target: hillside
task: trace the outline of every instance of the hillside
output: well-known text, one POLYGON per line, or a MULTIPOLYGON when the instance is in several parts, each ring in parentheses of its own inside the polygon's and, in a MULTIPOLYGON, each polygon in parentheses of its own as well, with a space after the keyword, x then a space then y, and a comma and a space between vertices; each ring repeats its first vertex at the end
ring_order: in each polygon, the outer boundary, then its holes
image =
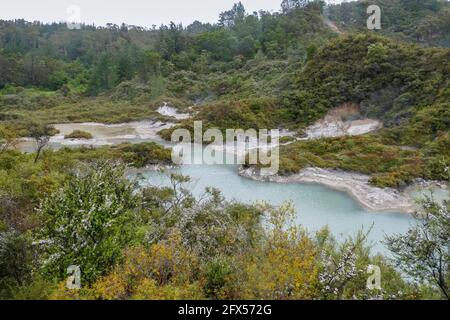
MULTIPOLYGON (((352 15, 367 4, 363 0, 326 8, 332 20, 344 13, 350 14, 343 26, 348 34, 339 34, 327 25, 322 13, 323 9, 321 2, 286 1, 279 13, 262 12, 249 14, 240 2, 220 15, 219 23, 213 25, 197 22, 185 27, 173 24, 150 30, 127 25, 102 27, 84 26, 79 30, 69 30, 62 24, 47 25, 22 21, 2 21, 0 31, 0 119, 7 127, 15 126, 20 134, 27 135, 27 123, 30 119, 48 123, 94 121, 112 123, 159 117, 155 110, 165 101, 183 110, 195 104, 196 119, 205 121, 205 127, 271 128, 276 127, 300 130, 323 117, 331 109, 346 103, 358 104, 363 116, 380 119, 387 128, 383 131, 388 143, 422 148, 448 133, 448 123, 436 116, 437 110, 447 111, 449 107, 449 73, 450 49, 428 48, 396 39, 399 33, 404 40, 414 40, 405 23, 396 24, 397 30, 387 26, 382 32, 353 33, 359 22, 352 15), (430 114, 428 121, 420 120, 430 114)), ((430 18, 438 19, 448 11, 447 3, 429 1, 418 3, 411 1, 380 2, 386 17, 396 16, 400 10, 403 18, 414 12, 414 18, 425 26, 430 18)), ((186 120, 178 126, 191 127, 191 120, 186 120)), ((439 163, 449 163, 446 158, 439 163)))
POLYGON ((331 41, 319 49, 312 59, 301 69, 297 73, 293 93, 286 97, 288 106, 297 113, 295 117, 300 121, 304 118, 314 120, 315 114, 347 102, 354 102, 360 104, 363 112, 367 116, 381 119, 389 126, 399 125, 409 118, 418 110, 438 102, 448 102, 450 93, 449 70, 450 49, 428 49, 395 41, 370 33, 347 36, 331 41))
POLYGON ((428 46, 437 46, 450 47, 450 2, 445 0, 361 0, 354 2, 345 2, 339 5, 330 6, 328 11, 329 17, 339 28, 348 32, 361 31, 366 30, 366 25, 367 15, 366 10, 368 6, 373 4, 378 5, 381 9, 381 20, 382 28, 379 32, 382 34, 398 38, 399 39, 419 43, 428 46))

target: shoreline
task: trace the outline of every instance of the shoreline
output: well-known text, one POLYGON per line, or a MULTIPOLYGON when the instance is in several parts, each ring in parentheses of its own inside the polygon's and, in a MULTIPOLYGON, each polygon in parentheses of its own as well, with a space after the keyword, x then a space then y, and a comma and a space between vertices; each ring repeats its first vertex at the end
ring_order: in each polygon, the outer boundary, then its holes
POLYGON ((155 164, 147 165, 143 167, 139 168, 133 167, 129 167, 126 169, 126 173, 129 174, 141 174, 150 171, 159 171, 172 170, 178 168, 179 166, 172 164, 160 163, 162 164, 155 164))
MULTIPOLYGON (((362 207, 369 211, 376 212, 398 212, 410 214, 418 210, 416 198, 421 191, 428 189, 435 189, 448 190, 448 184, 439 182, 418 179, 412 184, 402 190, 375 187, 369 184, 370 176, 359 173, 328 169, 314 168, 305 168, 301 172, 287 176, 263 176, 257 168, 253 167, 245 169, 241 167, 237 170, 239 176, 257 181, 290 184, 288 183, 318 184, 326 186, 332 189, 344 192, 351 197, 362 207)), ((157 121, 146 120, 133 122, 108 125, 110 124, 84 122, 84 123, 57 124, 61 132, 52 138, 49 143, 74 146, 83 145, 112 145, 121 140, 129 141, 134 140, 149 140, 161 144, 157 139, 158 135, 157 131, 165 127, 169 127, 174 124, 157 121), (92 133, 94 139, 79 142, 78 140, 65 140, 63 134, 72 132, 75 128, 92 133)), ((135 170, 140 171, 167 169, 174 168, 163 164, 135 170)), ((21 142, 15 148, 26 152, 25 147, 33 141, 24 137, 21 142)))
POLYGON ((350 196, 357 201, 359 205, 368 210, 374 212, 397 212, 411 214, 417 210, 416 202, 411 196, 411 192, 401 191, 390 188, 383 189, 369 185, 369 176, 362 174, 329 169, 313 168, 306 168, 299 173, 287 176, 262 176, 257 168, 252 168, 245 169, 241 167, 238 173, 241 177, 263 182, 282 183, 286 184, 293 183, 306 183, 323 185, 335 190, 346 192, 350 196))

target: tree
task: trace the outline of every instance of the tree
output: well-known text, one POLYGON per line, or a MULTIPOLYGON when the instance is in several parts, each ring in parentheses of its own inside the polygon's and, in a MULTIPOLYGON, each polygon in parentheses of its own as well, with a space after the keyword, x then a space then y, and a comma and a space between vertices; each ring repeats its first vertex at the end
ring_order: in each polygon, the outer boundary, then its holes
POLYGON ((450 223, 450 201, 445 201, 441 204, 436 202, 432 197, 426 197, 422 202, 422 211, 415 214, 418 223, 410 229, 405 235, 397 235, 386 237, 386 243, 389 249, 393 252, 395 261, 398 267, 402 269, 406 274, 422 281, 427 282, 438 287, 443 295, 450 300, 450 223))
POLYGON ((129 56, 125 54, 124 54, 119 57, 117 64, 117 73, 118 81, 119 83, 123 81, 129 80, 132 78, 133 74, 132 66, 130 62, 130 60, 131 60, 129 56))
POLYGON ((241 2, 239 2, 234 4, 232 9, 221 13, 220 16, 219 21, 219 25, 223 26, 224 27, 230 27, 234 26, 237 21, 242 21, 245 17, 246 13, 245 8, 241 2))
POLYGON ((32 262, 32 248, 30 238, 25 234, 20 234, 16 231, 12 229, 0 231, 0 298, 3 298, 9 295, 12 288, 22 285, 29 281, 31 276, 32 262))
POLYGON ((169 26, 162 25, 159 30, 158 39, 156 45, 158 51, 163 58, 167 60, 170 60, 174 54, 178 54, 184 49, 184 45, 183 26, 180 24, 176 24, 171 22, 169 26))
POLYGON ((246 57, 246 58, 250 58, 254 56, 256 53, 258 48, 258 44, 256 40, 255 40, 250 36, 245 36, 247 37, 243 38, 239 44, 238 49, 238 53, 246 57))
POLYGON ((281 4, 281 9, 282 7, 283 12, 288 12, 294 9, 302 8, 303 7, 307 5, 310 0, 283 0, 281 4))
POLYGON ((18 80, 19 68, 17 60, 11 57, 8 57, 3 55, 1 49, 0 51, 0 88, 2 88, 6 85, 10 83, 15 83, 19 82, 18 80))
POLYGON ((148 79, 152 77, 159 76, 160 74, 161 66, 162 62, 162 58, 158 52, 154 51, 144 51, 141 55, 141 59, 142 63, 141 66, 138 71, 142 80, 144 81, 148 81, 148 79))
POLYGON ((52 136, 55 132, 55 128, 47 124, 40 123, 34 122, 30 122, 27 128, 30 136, 32 138, 36 141, 37 144, 36 155, 34 160, 35 164, 38 160, 41 152, 45 146, 49 143, 51 135, 52 136))
POLYGON ((237 40, 232 36, 230 32, 224 29, 219 29, 216 31, 200 34, 196 39, 197 52, 201 52, 206 51, 210 53, 212 58, 217 60, 224 61, 231 61, 236 51, 237 44, 237 40))
POLYGON ((108 162, 100 162, 87 167, 81 167, 62 188, 44 200, 38 212, 44 223, 36 242, 43 251, 43 269, 49 277, 61 280, 67 276, 66 269, 71 265, 79 266, 82 273, 82 280, 91 284, 98 276, 102 275, 112 267, 119 257, 123 248, 131 239, 129 222, 138 203, 135 193, 135 184, 124 177, 124 167, 120 164, 108 162))
POLYGON ((89 91, 94 94, 104 90, 109 90, 114 87, 117 83, 118 79, 117 67, 114 63, 114 61, 110 54, 104 53, 99 59, 96 65, 92 69, 92 73, 89 85, 89 91))
POLYGON ((403 7, 410 10, 418 11, 422 9, 428 9, 433 11, 437 11, 442 7, 443 3, 443 1, 439 0, 401 0, 400 2, 403 7))

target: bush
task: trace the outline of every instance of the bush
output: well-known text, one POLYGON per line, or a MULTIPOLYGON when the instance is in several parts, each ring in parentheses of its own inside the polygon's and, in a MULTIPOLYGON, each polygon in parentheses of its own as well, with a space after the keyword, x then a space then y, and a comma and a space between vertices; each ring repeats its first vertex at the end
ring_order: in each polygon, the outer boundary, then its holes
POLYGON ((88 140, 93 138, 92 134, 80 130, 76 130, 71 133, 72 134, 65 135, 64 139, 84 139, 88 140))
POLYGON ((131 240, 131 227, 129 223, 134 210, 138 204, 134 191, 134 184, 124 178, 124 167, 107 162, 99 163, 92 168, 83 168, 77 173, 73 175, 63 187, 44 200, 39 210, 39 214, 43 222, 43 226, 36 240, 43 252, 42 267, 46 274, 51 278, 62 280, 67 276, 66 269, 71 265, 76 265, 81 268, 82 280, 91 284, 96 278, 109 270, 120 257, 122 249, 131 240))

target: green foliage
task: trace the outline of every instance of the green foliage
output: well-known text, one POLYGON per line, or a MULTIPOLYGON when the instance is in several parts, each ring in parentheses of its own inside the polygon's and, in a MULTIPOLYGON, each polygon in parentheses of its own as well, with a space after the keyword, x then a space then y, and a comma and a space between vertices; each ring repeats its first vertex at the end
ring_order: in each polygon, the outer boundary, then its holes
MULTIPOLYGON (((45 152, 39 165, 61 166, 54 155, 59 155, 71 174, 61 182, 62 186, 49 193, 38 210, 39 227, 31 230, 37 251, 31 250, 29 239, 24 242, 18 240, 23 236, 4 237, 4 229, 0 230, 2 237, 0 254, 9 258, 2 260, 3 297, 21 299, 302 299, 371 299, 375 298, 394 299, 409 299, 434 296, 434 288, 419 289, 403 280, 401 276, 383 257, 371 255, 364 233, 339 245, 325 229, 313 236, 294 224, 294 209, 289 203, 276 208, 267 204, 250 205, 226 201, 217 190, 209 189, 205 195, 196 200, 189 191, 189 177, 172 175, 172 187, 165 188, 153 187, 137 190, 134 184, 125 178, 123 168, 103 162, 74 167, 67 158, 92 159, 94 151, 65 149, 54 153, 45 152), (367 268, 369 264, 379 265, 383 273, 383 290, 374 292, 366 289, 367 268), (65 287, 66 269, 70 265, 81 266, 83 289, 70 291, 65 287), (336 264, 344 267, 336 270, 336 264)), ((28 158, 16 153, 16 163, 28 158)), ((13 154, 9 150, 4 156, 13 154)))
POLYGON ((222 29, 217 31, 201 34, 196 38, 197 46, 197 51, 206 51, 210 53, 212 58, 217 60, 226 61, 230 61, 233 57, 233 52, 237 46, 236 40, 225 30, 222 29))
POLYGON ((154 164, 171 164, 171 151, 153 143, 146 143, 141 145, 135 145, 123 144, 110 147, 92 148, 86 147, 74 149, 64 148, 57 151, 49 150, 44 150, 41 157, 41 161, 34 163, 35 154, 22 154, 16 151, 8 150, 0 154, 0 199, 3 203, 0 207, 1 219, 8 217, 16 228, 22 229, 34 222, 30 221, 23 221, 23 215, 29 215, 29 219, 33 216, 27 207, 37 205, 40 199, 47 196, 58 188, 71 173, 73 168, 83 162, 100 161, 121 161, 139 168, 143 166, 154 164), (19 221, 14 222, 15 218, 19 221))
POLYGON ((217 257, 206 266, 206 270, 205 275, 206 279, 205 290, 207 296, 213 299, 219 299, 222 295, 222 291, 227 282, 228 279, 232 273, 232 267, 230 264, 230 262, 223 258, 217 257))
POLYGON ((138 204, 134 192, 134 185, 124 178, 124 172, 122 167, 108 163, 100 163, 95 166, 76 173, 62 188, 43 201, 38 213, 43 222, 43 226, 37 237, 37 242, 43 251, 43 270, 51 278, 62 280, 67 276, 66 269, 71 265, 78 265, 82 271, 82 280, 91 283, 99 276, 108 271, 121 256, 121 249, 133 238, 130 223, 134 210, 138 204))
POLYGON ((447 0, 374 0, 370 2, 363 0, 352 2, 346 2, 338 5, 330 6, 328 11, 331 19, 337 23, 342 28, 351 31, 355 30, 362 31, 366 28, 366 21, 368 16, 366 10, 369 4, 377 5, 382 9, 381 18, 382 28, 380 32, 386 35, 397 37, 402 39, 422 43, 428 45, 450 47, 450 42, 448 36, 450 29, 450 6, 447 0))
POLYGON ((337 243, 335 239, 330 234, 328 229, 323 229, 316 234, 317 244, 322 252, 322 257, 320 273, 320 282, 319 286, 322 299, 356 299, 373 300, 371 299, 395 300, 416 299, 421 294, 415 287, 408 284, 402 279, 398 277, 398 272, 388 261, 384 256, 379 255, 373 256, 371 253, 371 245, 366 241, 369 231, 360 230, 354 237, 350 237, 341 243, 337 243), (368 273, 370 265, 379 266, 382 277, 382 287, 371 290, 366 290, 368 273))
POLYGON ((64 139, 92 139, 93 137, 90 133, 79 130, 74 130, 71 134, 65 135, 64 139))
MULTIPOLYGON (((138 146, 125 144, 113 147, 69 149, 62 149, 57 151, 45 150, 41 156, 41 161, 34 163, 34 154, 22 154, 16 151, 6 150, 0 154, 0 262, 1 266, 0 279, 1 287, 0 294, 2 298, 35 299, 47 298, 49 293, 53 288, 53 284, 40 279, 35 279, 38 254, 34 249, 37 247, 31 245, 31 235, 36 233, 42 226, 42 216, 37 214, 36 211, 42 199, 50 197, 55 193, 62 192, 60 188, 73 177, 74 168, 87 168, 79 162, 106 161, 123 161, 131 165, 143 165, 170 162, 170 150, 166 150, 152 142, 138 146)), ((99 184, 90 186, 97 189, 99 184)), ((117 192, 121 192, 120 188, 117 192)))
POLYGON ((204 24, 197 21, 186 27, 172 23, 167 26, 163 25, 157 30, 145 30, 140 27, 109 25, 105 28, 98 28, 84 25, 75 33, 68 29, 64 23, 48 25, 27 22, 22 20, 10 21, 0 21, 0 69, 6 71, 1 73, 0 88, 12 83, 23 86, 33 86, 54 90, 60 89, 66 92, 95 95, 112 89, 123 81, 128 81, 136 77, 146 83, 153 78, 170 75, 175 69, 188 71, 200 68, 204 70, 230 62, 238 57, 251 60, 259 50, 273 57, 286 57, 286 49, 301 52, 313 35, 317 38, 327 38, 332 35, 323 24, 316 8, 309 6, 300 10, 292 10, 287 14, 272 13, 265 12, 248 14, 242 4, 236 4, 232 9, 221 13, 218 25, 204 24))
POLYGON ((0 230, 0 298, 6 298, 11 295, 11 291, 20 286, 30 281, 33 261, 31 246, 31 239, 25 234, 21 234, 13 230, 0 230))
POLYGON ((277 120, 279 111, 276 105, 276 101, 274 99, 261 97, 262 98, 248 99, 232 102, 229 104, 223 103, 212 104, 203 108, 197 116, 197 119, 201 119, 205 121, 207 126, 212 126, 220 128, 230 128, 255 129, 272 128, 278 125, 275 121, 277 120))
POLYGON ((14 300, 46 300, 50 298, 56 287, 55 283, 49 281, 38 274, 33 277, 29 282, 27 282, 20 286, 11 288, 11 292, 7 298, 14 300))
POLYGON ((170 149, 166 149, 153 142, 148 143, 136 144, 123 144, 112 148, 113 152, 116 158, 120 159, 131 166, 138 168, 142 168, 149 165, 162 164, 171 164, 171 153, 170 149))
POLYGON ((202 199, 196 200, 189 191, 189 177, 171 175, 172 187, 159 190, 152 188, 143 191, 144 208, 151 214, 147 220, 151 220, 146 237, 150 242, 164 241, 174 233, 179 233, 183 242, 193 252, 204 259, 209 260, 213 257, 220 254, 227 255, 234 251, 236 252, 251 244, 254 239, 262 213, 258 208, 237 203, 225 201, 219 191, 214 189, 207 189, 202 199))
POLYGON ((450 127, 450 103, 441 103, 424 108, 418 112, 404 128, 401 135, 403 143, 407 145, 419 146, 423 146, 427 143, 435 140, 449 131, 450 127))
POLYGON ((34 139, 37 145, 36 156, 34 162, 36 163, 38 160, 42 150, 49 142, 51 136, 55 134, 55 129, 51 126, 47 124, 43 123, 35 122, 30 122, 26 125, 29 136, 34 139))
MULTIPOLYGON (((0 298, 35 299, 401 299, 439 298, 435 282, 444 294, 448 291, 448 238, 447 207, 427 202, 424 223, 404 236, 387 239, 398 261, 415 280, 424 280, 420 288, 408 282, 385 257, 372 255, 364 233, 338 244, 326 229, 312 235, 293 223, 294 210, 289 203, 278 207, 226 201, 218 190, 209 189, 198 199, 191 194, 188 177, 172 175, 172 187, 139 189, 125 177, 124 167, 115 161, 139 168, 155 164, 171 164, 170 151, 153 143, 120 145, 110 147, 49 150, 44 149, 54 131, 48 123, 97 121, 115 123, 149 118, 167 120, 154 112, 164 100, 182 109, 194 105, 195 120, 204 120, 204 128, 281 128, 302 129, 327 113, 332 108, 348 102, 360 104, 363 115, 381 119, 388 128, 372 135, 294 142, 281 148, 281 174, 290 174, 309 166, 334 168, 370 174, 372 184, 382 187, 403 187, 416 178, 450 180, 449 89, 449 49, 425 48, 403 42, 399 39, 430 45, 448 46, 448 3, 435 0, 375 0, 382 5, 382 33, 337 35, 323 22, 323 1, 284 1, 281 12, 247 13, 241 2, 221 14, 218 24, 204 24, 197 21, 186 27, 172 23, 153 30, 113 24, 100 28, 84 25, 75 33, 61 23, 48 25, 20 20, 0 22, 0 298), (383 291, 369 292, 366 287, 366 271, 369 264, 380 265, 384 278, 383 291), (76 291, 65 288, 66 269, 70 265, 81 266, 83 289, 76 291), (38 153, 26 154, 11 150, 20 136, 33 137, 38 143, 38 153), (436 259, 441 254, 444 274, 436 280, 436 259)), ((328 7, 326 13, 346 32, 365 29, 366 0, 328 7)), ((67 138, 91 138, 86 133, 76 131, 67 138)), ((192 119, 177 124, 192 129, 192 119)), ((162 135, 169 138, 172 130, 165 130, 162 135)))
MULTIPOLYGON (((156 220, 151 219, 150 235, 143 239, 144 243, 123 249, 123 259, 106 275, 97 279, 93 284, 75 292, 71 292, 61 286, 53 291, 51 297, 61 299, 211 299, 302 299, 310 298, 345 299, 351 298, 368 299, 378 298, 393 299, 407 299, 417 297, 421 294, 415 287, 406 283, 387 261, 380 257, 372 257, 363 234, 340 245, 324 230, 315 235, 310 235, 293 223, 294 211, 289 203, 277 208, 266 204, 247 206, 225 202, 216 197, 217 202, 197 200, 185 189, 186 177, 173 177, 173 188, 163 189, 154 188, 143 193, 144 214, 154 214, 160 210, 167 210, 156 220), (366 289, 366 272, 368 265, 373 263, 379 265, 388 282, 382 291, 373 292, 366 289), (223 230, 244 239, 250 235, 256 240, 235 246, 232 238, 218 242, 217 231, 222 236, 221 223, 227 223, 223 230), (255 223, 248 224, 248 217, 252 217, 254 211, 263 213, 264 221, 249 219, 255 223), (203 245, 209 242, 216 248, 211 250, 199 245, 199 239, 203 245), (221 218, 215 209, 216 205, 224 209, 221 218), (155 237, 155 228, 161 228, 160 237, 155 237), (218 219, 221 221, 213 228, 207 227, 218 219), (243 233, 243 229, 254 231, 249 233, 243 233), (328 263, 331 258, 336 264, 328 263), (328 296, 327 291, 333 292, 328 296)), ((138 221, 148 224, 141 216, 138 221)))
POLYGON ((281 146, 280 151, 280 174, 287 174, 296 173, 306 167, 318 167, 344 170, 365 173, 373 176, 371 183, 380 187, 399 187, 404 186, 411 182, 415 177, 425 177, 425 173, 424 160, 420 152, 411 150, 403 150, 398 146, 386 144, 382 138, 372 135, 362 136, 323 139, 311 141, 299 141, 285 146, 281 146))
POLYGON ((18 140, 19 132, 15 126, 6 124, 4 125, 0 125, 0 153, 4 152, 18 143, 18 140))
POLYGON ((447 201, 441 204, 428 197, 422 203, 422 210, 416 214, 417 224, 411 227, 409 231, 404 235, 398 235, 387 237, 386 243, 394 255, 396 265, 409 275, 423 282, 427 282, 438 288, 445 299, 450 299, 450 287, 449 289, 450 277, 449 269, 450 263, 450 218, 450 203, 447 201))
POLYGON ((359 34, 348 36, 331 41, 326 45, 320 48, 312 60, 298 74, 295 89, 285 94, 284 104, 291 110, 297 122, 308 123, 323 116, 328 109, 349 102, 354 102, 360 104, 363 112, 367 116, 381 119, 389 126, 397 125, 407 121, 416 113, 419 108, 441 102, 446 103, 447 99, 445 91, 448 87, 448 49, 424 49, 417 46, 403 44, 372 34, 359 34))

